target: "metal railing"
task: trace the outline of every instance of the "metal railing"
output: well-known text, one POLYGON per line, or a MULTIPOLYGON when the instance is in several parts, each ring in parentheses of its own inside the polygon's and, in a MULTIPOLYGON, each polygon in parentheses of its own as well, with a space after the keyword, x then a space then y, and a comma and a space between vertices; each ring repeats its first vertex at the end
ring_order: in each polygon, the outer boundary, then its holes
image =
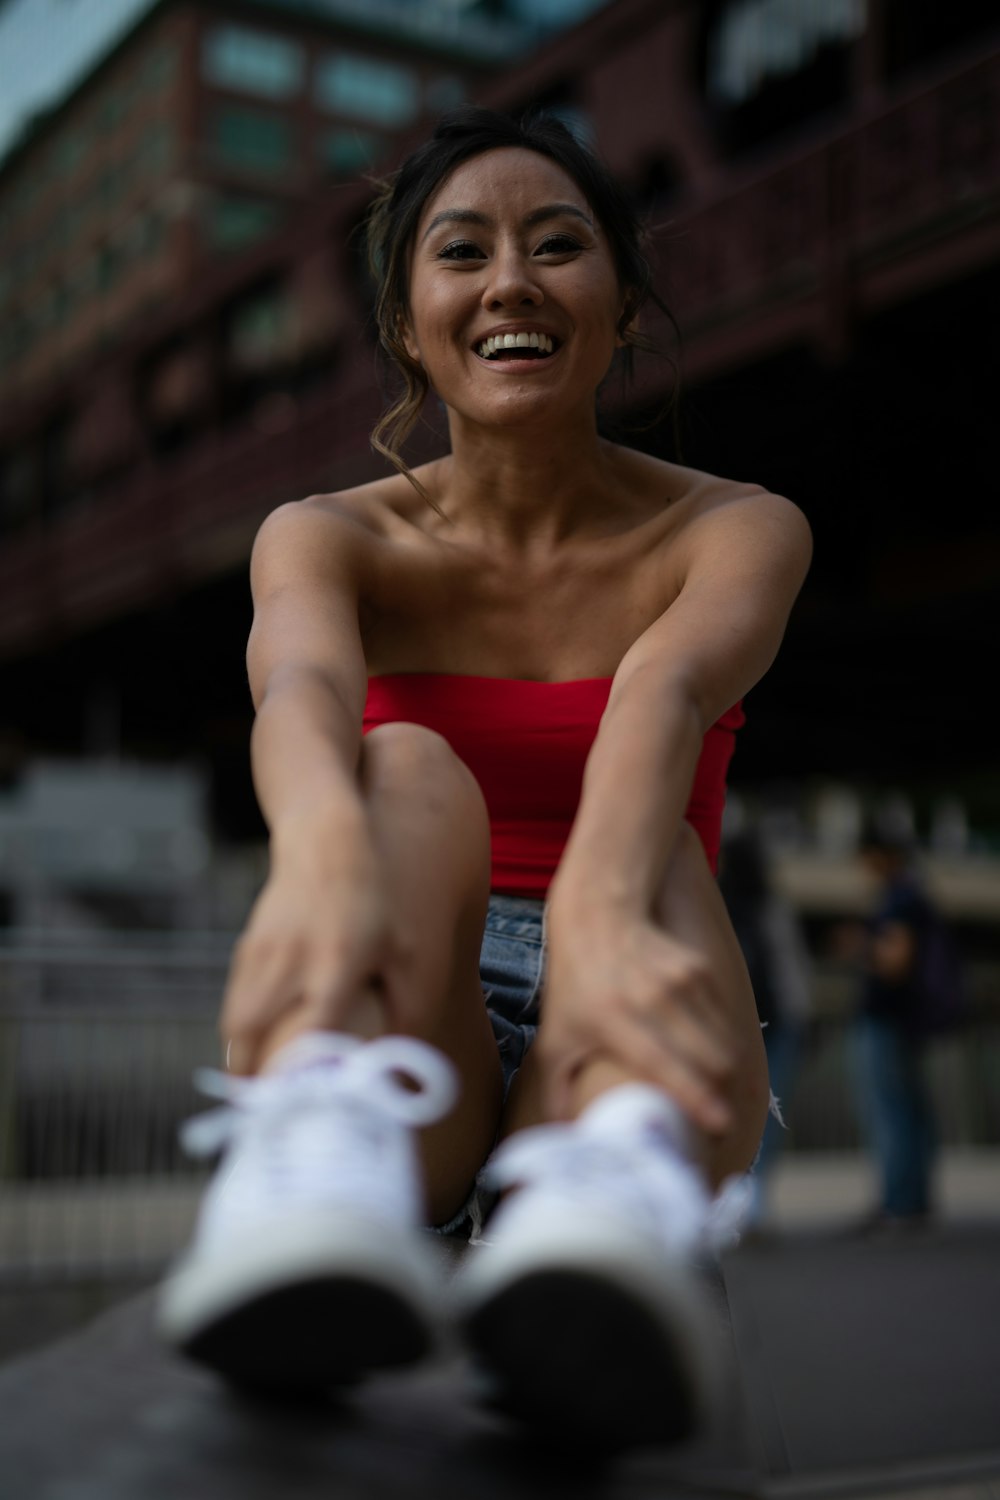
POLYGON ((55 1005, 104 1008, 121 1007, 123 1011, 157 1009, 163 1012, 207 1010, 218 1005, 235 935, 221 932, 159 931, 71 931, 55 928, 14 930, 0 936, 0 1011, 55 1005))
MULTIPOLYGON (((205 1173, 184 1155, 177 1138, 181 1121, 205 1106, 191 1083, 195 1067, 219 1063, 217 1013, 229 944, 221 939, 181 946, 131 938, 109 952, 90 944, 0 945, 0 1279, 109 1278, 157 1270, 187 1240, 205 1173)), ((830 972, 821 1011, 804 1036, 787 1111, 789 1130, 783 1144, 789 1152, 844 1151, 861 1147, 855 1097, 851 1017, 843 1008, 843 975, 830 972)), ((930 1047, 926 1061, 943 1145, 1000 1145, 1000 1015, 984 1009, 961 1033, 930 1047)))

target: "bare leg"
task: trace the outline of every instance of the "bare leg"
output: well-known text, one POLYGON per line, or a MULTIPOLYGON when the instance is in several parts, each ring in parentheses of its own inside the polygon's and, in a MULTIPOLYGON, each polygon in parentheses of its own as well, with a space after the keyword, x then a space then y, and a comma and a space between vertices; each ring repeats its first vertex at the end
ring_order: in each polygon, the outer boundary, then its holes
MULTIPOLYGON (((392 724, 373 731, 364 741, 361 774, 374 839, 383 855, 390 882, 390 897, 403 933, 418 935, 412 954, 412 980, 422 999, 420 1022, 413 1032, 451 1057, 462 1079, 462 1094, 450 1116, 422 1134, 430 1221, 443 1223, 459 1209, 494 1140, 501 1106, 502 1079, 498 1055, 479 980, 479 956, 489 891, 489 829, 485 806, 476 780, 439 735, 414 725, 392 724)), ((359 994, 357 1007, 344 1029, 370 1038, 388 1030, 385 1012, 377 994, 359 994)), ((269 1036, 264 1052, 271 1055, 311 1023, 293 1011, 269 1036)))
MULTIPOLYGON (((742 954, 697 834, 684 823, 666 873, 657 915, 665 928, 704 954, 712 965, 720 993, 725 1000, 740 1053, 728 1094, 735 1122, 723 1138, 701 1135, 699 1142, 701 1159, 713 1189, 731 1173, 747 1169, 755 1156, 766 1120, 769 1095, 766 1058, 754 998, 742 954)), ((531 1051, 515 1082, 504 1118, 504 1135, 544 1119, 544 1079, 539 1051, 531 1051)), ((592 1100, 609 1089, 635 1079, 609 1056, 590 1060, 577 1077, 573 1112, 580 1113, 592 1100)))

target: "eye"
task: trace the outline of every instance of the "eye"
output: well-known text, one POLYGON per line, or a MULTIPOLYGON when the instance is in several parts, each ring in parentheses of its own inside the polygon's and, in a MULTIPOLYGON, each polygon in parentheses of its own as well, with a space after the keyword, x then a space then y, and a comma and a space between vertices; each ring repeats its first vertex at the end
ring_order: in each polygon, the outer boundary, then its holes
POLYGON ((474 242, 466 240, 457 240, 445 245, 438 253, 438 258, 448 260, 468 260, 482 257, 483 252, 474 242))
POLYGON ((563 254, 575 252, 581 249, 581 243, 572 235, 559 233, 547 236, 537 247, 536 254, 563 254))

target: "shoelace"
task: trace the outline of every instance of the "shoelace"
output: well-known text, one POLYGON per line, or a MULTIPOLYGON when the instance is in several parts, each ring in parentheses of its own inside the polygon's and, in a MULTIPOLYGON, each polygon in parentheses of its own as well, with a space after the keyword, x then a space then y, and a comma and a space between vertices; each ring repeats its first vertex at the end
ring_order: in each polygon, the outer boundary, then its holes
POLYGON ((490 1162, 487 1171, 487 1183, 495 1189, 542 1186, 565 1198, 592 1201, 594 1192, 627 1222, 644 1223, 667 1242, 688 1249, 718 1251, 736 1242, 752 1202, 748 1179, 729 1178, 713 1201, 694 1169, 679 1156, 674 1162, 643 1161, 643 1148, 633 1139, 610 1139, 587 1132, 586 1125, 541 1125, 509 1137, 490 1162))
POLYGON ((206 1156, 218 1153, 246 1128, 249 1118, 267 1115, 270 1127, 319 1105, 339 1101, 374 1107, 403 1125, 418 1127, 432 1123, 448 1112, 458 1095, 457 1074, 449 1059, 427 1044, 407 1036, 387 1036, 366 1042, 346 1034, 330 1034, 311 1040, 300 1067, 244 1079, 213 1069, 197 1069, 194 1082, 201 1093, 223 1101, 223 1107, 192 1118, 181 1127, 181 1141, 190 1155, 206 1156), (404 1086, 400 1074, 419 1085, 415 1091, 404 1086))

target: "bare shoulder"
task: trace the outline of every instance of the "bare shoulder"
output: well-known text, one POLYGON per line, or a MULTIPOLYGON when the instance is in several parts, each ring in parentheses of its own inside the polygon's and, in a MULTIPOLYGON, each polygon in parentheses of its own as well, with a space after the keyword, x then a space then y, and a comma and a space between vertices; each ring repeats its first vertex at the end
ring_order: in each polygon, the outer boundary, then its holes
POLYGON ((684 513, 677 540, 688 564, 710 555, 738 554, 752 566, 758 558, 768 558, 804 576, 812 554, 812 533, 803 511, 790 499, 753 483, 733 480, 703 472, 670 466, 675 473, 683 476, 683 491, 679 504, 684 513))
POLYGON ((280 505, 267 516, 256 535, 252 560, 252 575, 256 581, 290 575, 300 580, 311 575, 350 572, 360 581, 375 564, 380 545, 385 542, 399 522, 400 512, 407 500, 394 477, 338 492, 322 493, 280 505))

